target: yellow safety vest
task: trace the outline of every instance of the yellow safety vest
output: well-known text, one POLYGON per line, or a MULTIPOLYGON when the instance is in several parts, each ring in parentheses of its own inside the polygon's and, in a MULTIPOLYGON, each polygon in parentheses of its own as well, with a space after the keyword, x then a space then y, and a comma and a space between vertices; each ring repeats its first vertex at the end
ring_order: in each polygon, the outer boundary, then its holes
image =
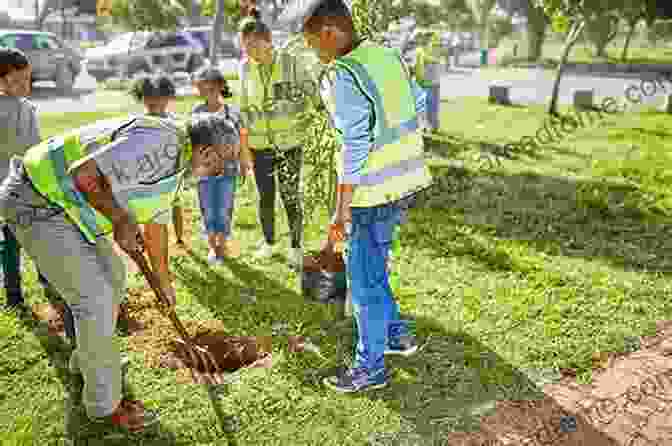
POLYGON ((139 116, 131 118, 101 121, 91 126, 76 129, 57 137, 53 137, 29 149, 23 159, 26 172, 36 190, 49 201, 62 207, 90 244, 95 244, 98 237, 112 232, 112 225, 109 219, 100 213, 87 202, 85 195, 75 187, 73 174, 79 166, 106 150, 114 150, 113 143, 118 131, 131 126, 161 128, 176 135, 179 147, 174 174, 128 194, 128 204, 129 210, 139 224, 149 223, 160 213, 170 209, 181 191, 182 179, 191 158, 191 147, 182 126, 182 122, 148 116, 139 116), (90 131, 94 135, 87 135, 90 131))
POLYGON ((241 114, 244 124, 249 130, 249 146, 255 150, 275 148, 283 150, 298 146, 301 141, 300 134, 298 130, 299 116, 302 112, 306 111, 312 95, 317 93, 315 84, 298 62, 296 57, 284 50, 275 50, 273 65, 265 66, 252 60, 248 57, 241 67, 241 114), (263 73, 269 75, 267 80, 263 73))
MULTIPOLYGON (((349 54, 336 60, 333 67, 337 70, 345 70, 353 76, 360 90, 372 105, 372 123, 370 137, 371 145, 369 155, 362 172, 359 184, 355 185, 352 207, 372 207, 397 201, 429 187, 432 183, 432 178, 424 159, 423 144, 409 72, 403 64, 398 50, 383 47, 365 41, 349 54)), ((343 152, 337 158, 337 168, 339 177, 343 177, 343 152)), ((333 108, 333 100, 327 100, 327 106, 333 108)))

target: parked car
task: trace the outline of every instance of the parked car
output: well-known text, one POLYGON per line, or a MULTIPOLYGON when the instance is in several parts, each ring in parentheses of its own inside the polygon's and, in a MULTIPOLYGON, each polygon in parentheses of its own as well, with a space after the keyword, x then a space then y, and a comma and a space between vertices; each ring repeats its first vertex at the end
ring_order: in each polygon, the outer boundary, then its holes
POLYGON ((186 31, 139 33, 134 36, 122 36, 104 47, 89 49, 86 54, 87 64, 87 71, 99 81, 116 76, 125 75, 131 77, 142 72, 155 72, 160 70, 168 73, 181 72, 194 72, 204 63, 207 57, 206 48, 197 37, 186 31))
POLYGON ((54 81, 60 90, 68 91, 73 87, 75 80, 82 70, 83 57, 78 51, 64 43, 61 39, 54 34, 49 32, 20 30, 0 30, 0 46, 19 49, 25 52, 32 65, 32 81, 54 81))
MULTIPOLYGON (((219 53, 226 56, 237 58, 240 56, 240 49, 235 32, 223 31, 220 43, 219 53)), ((198 27, 186 28, 184 31, 189 33, 201 43, 205 48, 207 56, 210 54, 210 43, 212 35, 212 26, 202 26, 198 27)))

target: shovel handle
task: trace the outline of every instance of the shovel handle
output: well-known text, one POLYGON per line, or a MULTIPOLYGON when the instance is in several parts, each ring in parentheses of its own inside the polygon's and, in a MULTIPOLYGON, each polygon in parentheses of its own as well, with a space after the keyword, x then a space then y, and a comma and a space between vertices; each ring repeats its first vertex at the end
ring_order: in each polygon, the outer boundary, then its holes
MULTIPOLYGON (((159 307, 170 307, 170 302, 163 290, 158 279, 154 273, 150 268, 142 250, 142 244, 140 244, 140 249, 131 253, 130 256, 136 263, 155 294, 159 307)), ((168 312, 167 311, 167 316, 172 322, 174 327, 183 340, 191 347, 193 343, 185 328, 175 313, 174 309, 168 312)))

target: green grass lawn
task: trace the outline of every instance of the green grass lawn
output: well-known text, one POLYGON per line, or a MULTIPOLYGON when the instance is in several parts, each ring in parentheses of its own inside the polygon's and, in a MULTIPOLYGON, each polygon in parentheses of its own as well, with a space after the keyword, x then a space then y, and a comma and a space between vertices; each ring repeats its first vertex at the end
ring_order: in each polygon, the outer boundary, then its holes
MULTIPOLYGON (((387 361, 394 372, 390 388, 364 395, 342 396, 331 394, 319 384, 319 375, 351 352, 352 332, 338 321, 335 309, 303 301, 292 273, 280 262, 255 264, 243 258, 212 271, 203 263, 207 245, 199 239, 194 190, 189 191, 192 253, 171 259, 177 277, 178 313, 182 319, 217 319, 233 335, 269 334, 276 323, 286 323, 290 334, 305 334, 321 346, 326 362, 314 355, 286 353, 284 336, 275 337, 274 350, 279 362, 273 369, 250 372, 221 399, 222 408, 240 419, 237 445, 365 445, 373 433, 406 431, 405 438, 429 445, 454 430, 477 429, 479 417, 493 409, 496 400, 540 398, 539 384, 557 379, 561 369, 575 369, 580 382, 590 381, 593 353, 634 350, 633 337, 653 333, 656 320, 669 319, 670 226, 667 217, 672 204, 668 186, 671 161, 666 142, 672 134, 669 116, 653 113, 615 117, 599 126, 583 129, 565 140, 531 153, 503 153, 500 145, 533 135, 544 118, 543 107, 499 107, 474 99, 442 103, 444 145, 437 148, 431 162, 439 187, 410 212, 408 224, 402 229, 401 288, 397 295, 404 315, 417 321, 418 335, 431 343, 415 357, 387 361), (487 151, 502 156, 489 164, 474 160, 487 151), (242 290, 255 290, 256 304, 241 298, 242 290)), ((0 334, 4 340, 0 362, 0 435, 10 444, 56 445, 63 432, 63 387, 54 368, 47 363, 46 341, 9 316, 0 315, 0 334)), ((128 337, 119 339, 133 360, 129 376, 136 395, 163 412, 160 433, 129 439, 89 441, 101 445, 226 445, 204 388, 176 384, 173 371, 143 367, 143 354, 129 347, 128 337)), ((260 236, 251 186, 239 193, 234 230, 245 252, 260 236)), ((44 136, 102 115, 42 116, 44 136)), ((31 263, 26 262, 27 301, 43 301, 31 263)), ((327 218, 324 214, 305 230, 310 244, 317 243, 327 218)), ((287 232, 283 212, 279 211, 279 230, 287 232)), ((140 277, 133 277, 131 286, 140 286, 140 277)), ((283 248, 289 245, 286 234, 281 240, 283 248)))
MULTIPOLYGON (((621 55, 624 42, 624 38, 618 37, 606 47, 606 58, 595 58, 594 53, 594 47, 580 39, 573 48, 568 59, 568 63, 581 64, 599 63, 620 64, 624 63, 633 64, 672 64, 672 47, 661 42, 654 48, 649 47, 648 43, 634 38, 629 48, 626 62, 621 61, 621 55)), ((544 43, 542 55, 542 63, 553 66, 558 65, 563 49, 563 42, 549 38, 544 43)), ((498 57, 505 56, 506 64, 524 61, 526 50, 526 43, 518 39, 519 44, 518 57, 512 58, 514 41, 506 38, 500 45, 497 51, 498 57)))

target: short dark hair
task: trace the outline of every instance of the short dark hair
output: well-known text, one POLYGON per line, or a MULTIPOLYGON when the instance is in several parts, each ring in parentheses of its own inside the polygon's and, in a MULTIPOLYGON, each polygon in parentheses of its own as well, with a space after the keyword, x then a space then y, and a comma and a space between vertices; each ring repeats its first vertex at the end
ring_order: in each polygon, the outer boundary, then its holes
POLYGON ((198 70, 192 77, 192 81, 198 82, 199 81, 209 81, 221 83, 222 87, 221 93, 224 98, 229 98, 233 96, 231 89, 223 73, 218 69, 214 67, 206 65, 198 70))
POLYGON ((134 81, 130 91, 131 96, 137 101, 140 102, 147 97, 176 97, 176 88, 172 79, 167 75, 163 73, 153 74, 141 76, 134 81))
POLYGON ((350 10, 342 0, 325 0, 313 13, 304 25, 304 29, 310 32, 315 32, 319 31, 321 27, 328 23, 336 25, 342 30, 346 32, 354 32, 354 26, 350 10))
POLYGON ((234 144, 238 142, 240 136, 238 128, 235 121, 225 114, 221 113, 201 113, 194 116, 188 126, 188 135, 192 145, 234 144))
POLYGON ((265 38, 271 40, 271 32, 269 27, 262 21, 258 19, 247 19, 241 26, 240 31, 243 38, 253 35, 265 38))
POLYGON ((0 48, 0 77, 3 77, 16 70, 21 70, 31 65, 29 60, 25 54, 19 49, 7 48, 0 48))

